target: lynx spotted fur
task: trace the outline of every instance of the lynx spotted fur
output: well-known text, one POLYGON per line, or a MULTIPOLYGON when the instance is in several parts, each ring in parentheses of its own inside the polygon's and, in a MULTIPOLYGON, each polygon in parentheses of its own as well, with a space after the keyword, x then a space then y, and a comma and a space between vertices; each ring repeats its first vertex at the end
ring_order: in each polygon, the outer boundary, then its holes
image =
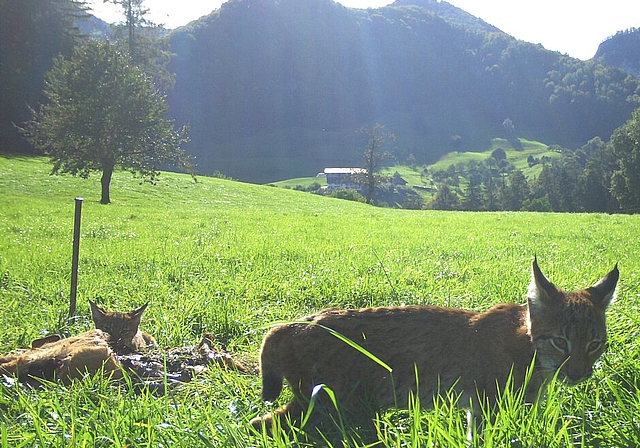
POLYGON ((272 413, 253 419, 251 423, 257 430, 273 431, 274 417, 279 417, 281 426, 300 424, 301 413, 306 411, 314 387, 322 383, 334 391, 345 418, 353 424, 369 423, 377 409, 407 406, 409 395, 418 393, 422 405, 428 407, 436 395, 453 389, 457 395, 461 406, 468 407, 479 417, 480 401, 491 406, 495 402, 499 388, 504 388, 511 373, 515 389, 522 388, 529 368, 533 365, 533 373, 525 391, 527 400, 533 400, 544 385, 555 373, 569 384, 577 384, 591 376, 594 363, 606 349, 605 310, 613 298, 619 275, 617 266, 591 288, 566 293, 547 280, 534 259, 526 306, 510 303, 497 305, 482 313, 461 309, 432 306, 403 306, 346 310, 331 308, 305 318, 298 322, 279 325, 268 332, 263 341, 260 360, 264 400, 273 401, 279 396, 285 378, 294 392, 293 401, 272 413), (328 327, 353 341, 391 367, 392 373, 323 328, 328 327))

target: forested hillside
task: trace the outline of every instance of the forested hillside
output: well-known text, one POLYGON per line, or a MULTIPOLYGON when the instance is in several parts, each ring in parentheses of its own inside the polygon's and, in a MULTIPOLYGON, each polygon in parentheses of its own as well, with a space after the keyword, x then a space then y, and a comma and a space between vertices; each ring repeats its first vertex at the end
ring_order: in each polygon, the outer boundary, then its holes
POLYGON ((206 172, 217 170, 240 179, 261 182, 313 174, 328 165, 358 165, 363 145, 355 131, 376 122, 384 123, 397 137, 396 145, 403 155, 412 154, 418 163, 429 163, 452 149, 477 149, 487 145, 490 138, 503 134, 502 123, 509 117, 518 136, 577 149, 595 135, 607 139, 613 130, 627 120, 638 103, 638 81, 621 70, 592 61, 583 62, 513 38, 445 2, 431 0, 399 1, 386 8, 362 10, 346 8, 330 0, 230 0, 214 13, 172 33, 171 44, 175 54, 172 69, 177 75, 175 88, 171 96, 171 113, 178 122, 191 122, 191 149, 198 157, 199 170, 206 172))
MULTIPOLYGON (((485 150, 493 137, 521 137, 567 148, 579 148, 596 135, 607 141, 613 130, 624 123, 639 104, 638 80, 621 69, 602 64, 607 58, 583 62, 518 40, 446 2, 433 0, 400 0, 388 7, 364 10, 347 8, 331 0, 229 0, 213 13, 169 34, 173 58, 169 69, 176 74, 174 88, 169 90, 171 119, 191 125, 191 142, 185 149, 196 156, 199 173, 208 174, 218 171, 241 180, 260 182, 313 175, 327 166, 358 166, 366 143, 358 130, 380 122, 396 135, 396 151, 400 162, 430 163, 451 150, 485 150), (510 123, 510 135, 505 135, 503 123, 510 123)), ((0 0, 0 151, 27 152, 33 150, 17 130, 42 100, 43 77, 55 55, 69 55, 86 33, 102 39, 109 32, 94 24, 88 29, 77 26, 87 3, 81 0, 0 0)))
POLYGON ((78 30, 74 28, 74 21, 82 12, 74 2, 59 0, 32 0, 26 1, 0 0, 0 150, 27 152, 32 150, 14 126, 21 124, 30 117, 29 108, 44 100, 42 93, 44 73, 51 68, 53 56, 70 54, 79 35, 78 30))
POLYGON ((640 75, 640 29, 636 28, 623 31, 620 31, 600 44, 595 56, 599 60, 606 64, 622 68, 629 73, 636 76, 640 75))

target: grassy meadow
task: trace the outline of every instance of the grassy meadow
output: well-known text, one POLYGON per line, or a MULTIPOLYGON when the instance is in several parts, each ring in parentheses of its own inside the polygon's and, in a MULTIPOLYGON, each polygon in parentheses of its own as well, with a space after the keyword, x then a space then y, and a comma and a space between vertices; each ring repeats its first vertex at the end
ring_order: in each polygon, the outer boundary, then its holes
MULTIPOLYGON (((87 180, 50 175, 47 159, 4 156, 0 157, 0 354, 28 346, 31 340, 53 332, 71 335, 91 328, 88 298, 114 310, 129 310, 150 301, 141 326, 165 346, 197 345, 203 332, 210 332, 243 362, 255 367, 261 339, 271 323, 293 319, 329 306, 352 307, 410 304, 435 304, 483 310, 498 302, 523 302, 530 277, 530 265, 535 254, 544 273, 555 284, 566 289, 589 287, 619 262, 621 274, 617 299, 608 311, 610 344, 592 379, 574 388, 552 384, 546 400, 537 407, 523 406, 508 393, 503 397, 499 418, 485 430, 484 447, 640 446, 640 412, 640 216, 589 214, 475 213, 384 209, 295 191, 202 177, 196 183, 188 176, 164 172, 156 186, 141 184, 124 171, 114 174, 110 206, 99 205, 99 175, 87 180), (83 197, 77 319, 67 320, 75 197, 83 197)), ((68 388, 53 384, 38 392, 4 381, 0 385, 0 446, 256 447, 325 446, 322 437, 280 433, 273 439, 250 432, 246 422, 270 408, 260 400, 260 377, 210 367, 202 376, 164 396, 135 392, 125 385, 115 386, 98 377, 88 378, 68 388)), ((377 420, 377 444, 351 433, 344 445, 390 447, 465 446, 467 436, 462 414, 445 399, 434 410, 384 411, 377 420)))

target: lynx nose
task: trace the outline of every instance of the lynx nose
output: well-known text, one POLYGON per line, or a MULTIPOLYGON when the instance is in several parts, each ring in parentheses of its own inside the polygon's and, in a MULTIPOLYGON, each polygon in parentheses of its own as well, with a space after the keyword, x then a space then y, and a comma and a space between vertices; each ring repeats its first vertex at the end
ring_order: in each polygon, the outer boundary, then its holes
POLYGON ((583 377, 581 376, 571 375, 567 375, 566 378, 567 378, 567 382, 571 385, 575 385, 579 383, 583 380, 583 377))
POLYGON ((573 372, 566 372, 566 378, 569 384, 572 385, 577 385, 577 384, 586 380, 591 377, 592 373, 593 373, 592 369, 589 369, 581 373, 573 372))

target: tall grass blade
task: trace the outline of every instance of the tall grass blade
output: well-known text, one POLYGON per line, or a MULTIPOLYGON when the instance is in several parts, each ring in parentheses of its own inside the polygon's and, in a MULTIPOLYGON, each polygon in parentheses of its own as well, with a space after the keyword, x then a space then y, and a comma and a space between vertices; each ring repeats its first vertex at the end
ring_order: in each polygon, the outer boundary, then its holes
POLYGON ((325 330, 338 339, 357 351, 384 368, 387 372, 392 373, 392 368, 387 364, 379 358, 356 342, 347 337, 331 328, 321 324, 315 322, 303 321, 294 321, 298 324, 303 324, 317 326, 325 330))

